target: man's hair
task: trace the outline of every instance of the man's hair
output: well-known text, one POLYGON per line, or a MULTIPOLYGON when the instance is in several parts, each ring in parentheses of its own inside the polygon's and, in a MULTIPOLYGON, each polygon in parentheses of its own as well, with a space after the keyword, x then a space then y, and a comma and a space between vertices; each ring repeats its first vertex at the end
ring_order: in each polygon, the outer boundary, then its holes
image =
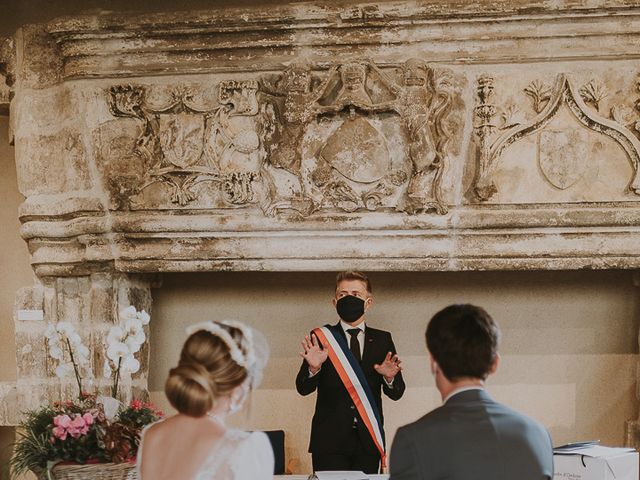
POLYGON ((372 293, 372 289, 370 280, 364 273, 357 271, 345 271, 337 274, 336 279, 336 283, 335 287, 336 291, 339 283, 346 280, 356 280, 361 281, 365 284, 367 292, 370 294, 372 293))
POLYGON ((435 314, 429 323, 426 330, 426 338, 427 348, 447 379, 453 381, 463 378, 473 378, 486 379, 497 356, 497 350, 500 337, 500 331, 498 326, 491 317, 483 308, 468 304, 458 304, 449 306, 435 314))

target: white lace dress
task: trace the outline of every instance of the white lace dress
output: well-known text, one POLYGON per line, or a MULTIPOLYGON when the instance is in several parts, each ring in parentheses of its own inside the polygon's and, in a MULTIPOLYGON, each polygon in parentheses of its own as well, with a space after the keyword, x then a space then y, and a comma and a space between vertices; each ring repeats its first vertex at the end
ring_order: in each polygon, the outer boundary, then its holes
MULTIPOLYGON (((233 429, 229 429, 211 452, 195 475, 189 480, 272 480, 273 476, 274 462, 273 450, 266 434, 262 432, 254 432, 250 433, 233 429)), ((143 480, 140 470, 144 436, 148 427, 142 431, 137 461, 137 469, 138 479, 143 480)))

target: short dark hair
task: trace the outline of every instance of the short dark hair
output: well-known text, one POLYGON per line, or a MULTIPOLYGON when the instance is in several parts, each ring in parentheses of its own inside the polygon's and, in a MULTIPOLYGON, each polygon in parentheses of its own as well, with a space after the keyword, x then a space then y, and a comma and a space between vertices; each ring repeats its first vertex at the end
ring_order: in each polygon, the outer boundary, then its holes
POLYGON ((433 316, 426 329, 426 338, 427 348, 447 379, 453 381, 463 378, 473 378, 486 379, 496 359, 500 333, 499 327, 483 308, 468 304, 459 304, 449 306, 440 311, 433 316))
POLYGON ((372 289, 370 280, 364 273, 357 271, 344 271, 337 274, 335 287, 337 291, 338 284, 342 281, 347 280, 357 280, 361 281, 365 284, 367 292, 370 294, 372 293, 372 289))

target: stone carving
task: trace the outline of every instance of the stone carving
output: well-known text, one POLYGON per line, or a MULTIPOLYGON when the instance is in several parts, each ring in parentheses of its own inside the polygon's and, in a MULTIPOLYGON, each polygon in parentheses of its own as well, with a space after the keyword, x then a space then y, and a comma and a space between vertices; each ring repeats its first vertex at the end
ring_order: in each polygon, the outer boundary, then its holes
POLYGON ((474 126, 475 132, 478 138, 479 161, 474 190, 477 196, 482 200, 488 200, 497 190, 491 179, 492 175, 492 171, 495 164, 492 160, 492 151, 490 139, 497 127, 492 121, 497 112, 497 108, 492 102, 494 94, 494 78, 485 75, 478 78, 477 93, 479 100, 479 105, 475 107, 474 111, 477 122, 474 126))
MULTIPOLYGON (((615 121, 631 130, 636 132, 636 134, 640 134, 640 98, 637 98, 635 102, 635 108, 632 108, 626 105, 614 105, 611 109, 611 116, 615 121)), ((636 89, 640 94, 640 79, 636 84, 636 89)))
POLYGON ((506 107, 502 113, 502 117, 503 123, 500 129, 506 129, 524 123, 525 119, 522 111, 515 105, 510 105, 506 107))
POLYGON ((234 116, 252 116, 258 114, 258 104, 256 99, 257 81, 240 82, 229 81, 220 83, 218 94, 219 106, 211 110, 194 104, 194 92, 186 88, 176 88, 171 91, 163 104, 152 106, 146 99, 147 90, 143 87, 127 85, 111 87, 110 92, 110 108, 113 115, 139 118, 143 123, 142 132, 137 141, 135 152, 145 159, 148 170, 145 181, 138 189, 138 194, 156 183, 163 183, 171 187, 171 201, 183 207, 196 199, 195 187, 204 182, 215 184, 221 191, 223 200, 230 205, 242 205, 256 201, 252 185, 259 176, 260 162, 254 154, 259 148, 258 134, 250 123, 233 121, 234 116))
POLYGON ((321 188, 324 194, 324 199, 333 205, 346 211, 354 211, 360 208, 374 210, 383 205, 384 199, 391 196, 407 177, 406 173, 395 167, 389 149, 388 143, 382 131, 372 123, 376 115, 383 113, 396 113, 393 107, 394 94, 391 90, 381 91, 376 95, 367 85, 367 81, 385 86, 382 78, 371 78, 373 73, 377 70, 372 61, 342 63, 329 73, 336 75, 334 89, 329 88, 325 95, 318 100, 317 111, 329 118, 336 118, 341 122, 338 128, 327 137, 320 149, 312 177, 315 186, 321 188))
POLYGON ((564 190, 572 186, 585 175, 588 165, 589 158, 588 151, 588 136, 585 131, 576 129, 569 129, 562 131, 542 131, 540 135, 539 156, 539 166, 546 179, 554 186, 559 189, 564 190), (562 157, 558 156, 558 152, 562 152, 562 157))
POLYGON ((448 71, 436 70, 419 60, 412 59, 396 67, 403 73, 398 83, 369 60, 332 65, 323 81, 314 79, 308 66, 292 65, 276 80, 265 79, 261 86, 267 111, 274 112, 263 128, 265 145, 269 149, 269 165, 287 170, 297 176, 300 184, 306 184, 301 172, 303 160, 302 143, 306 130, 313 121, 336 119, 339 124, 321 144, 310 176, 312 187, 302 188, 304 199, 312 202, 311 209, 318 208, 324 202, 347 211, 363 208, 371 210, 382 206, 384 198, 390 197, 409 179, 405 200, 393 206, 399 210, 415 213, 432 209, 441 214, 448 211, 441 197, 440 186, 449 134, 445 122, 451 106, 451 76, 448 71), (384 133, 372 122, 385 113, 400 116, 402 129, 407 138, 410 165, 394 165, 384 133), (312 189, 320 190, 320 197, 313 200, 312 189))
POLYGON ((603 83, 598 80, 592 80, 580 88, 580 94, 585 103, 591 103, 595 108, 598 112, 600 105, 600 101, 604 99, 607 95, 606 87, 603 83))
POLYGON ((256 125, 252 119, 259 111, 256 95, 258 83, 252 80, 239 82, 235 81, 224 81, 220 83, 218 101, 222 106, 207 115, 209 120, 207 132, 205 134, 205 149, 213 169, 217 171, 223 200, 229 206, 240 206, 258 202, 259 179, 264 156, 260 149, 260 140, 256 125))
POLYGON ((533 102, 534 109, 536 113, 540 113, 544 107, 551 97, 551 89, 548 85, 544 83, 539 80, 534 80, 529 86, 524 89, 524 92, 532 98, 533 102))
POLYGON ((437 70, 418 59, 411 59, 401 65, 402 81, 400 85, 391 83, 389 78, 373 65, 381 78, 397 96, 392 108, 400 114, 409 137, 409 153, 413 166, 413 172, 407 189, 408 203, 405 210, 412 212, 426 211, 434 208, 438 214, 447 213, 447 208, 442 199, 441 188, 441 179, 444 168, 446 151, 451 135, 447 128, 446 119, 451 108, 453 86, 451 73, 443 69, 437 70))
POLYGON ((348 211, 389 207, 412 214, 432 210, 443 215, 448 210, 440 192, 450 133, 446 121, 452 105, 452 77, 449 71, 433 68, 417 58, 395 66, 399 74, 397 79, 368 60, 334 64, 321 78, 306 64, 292 64, 279 75, 265 75, 257 80, 223 81, 218 86, 218 105, 214 107, 199 105, 195 100, 198 93, 191 88, 174 88, 149 100, 149 88, 129 85, 114 86, 110 89, 109 106, 115 116, 135 118, 142 122, 142 131, 136 142, 135 153, 145 160, 146 176, 137 189, 138 196, 157 183, 171 188, 171 202, 184 207, 197 200, 203 184, 213 185, 225 207, 239 207, 258 203, 267 216, 291 209, 304 215, 328 206, 348 211), (390 135, 395 143, 393 152, 389 140, 390 135))
POLYGON ((326 87, 336 67, 335 66, 323 82, 312 75, 310 67, 305 64, 292 64, 277 78, 264 77, 260 82, 260 98, 263 103, 262 114, 262 140, 268 154, 268 163, 274 167, 283 169, 296 176, 299 184, 303 189, 301 196, 293 201, 280 198, 277 191, 271 190, 272 210, 292 208, 309 214, 315 207, 304 187, 305 183, 301 173, 302 157, 302 145, 306 127, 318 116, 317 102, 324 93, 326 87))
POLYGON ((7 38, 0 38, 0 76, 4 77, 4 81, 0 81, 0 111, 4 111, 8 114, 8 107, 10 102, 13 97, 13 90, 12 88, 15 81, 15 49, 13 37, 7 38))
MULTIPOLYGON (((626 153, 634 170, 634 175, 630 182, 630 190, 640 196, 640 179, 638 172, 640 161, 640 142, 627 127, 620 124, 628 118, 623 109, 619 108, 611 113, 616 121, 602 117, 588 108, 583 97, 598 110, 606 92, 603 85, 595 81, 588 82, 578 93, 566 75, 559 75, 552 90, 539 81, 534 81, 525 89, 525 93, 531 97, 537 115, 532 119, 523 123, 514 123, 505 129, 498 129, 492 121, 497 112, 497 107, 491 102, 494 91, 493 78, 486 76, 478 78, 478 105, 475 109, 476 124, 474 128, 478 139, 478 167, 473 191, 481 201, 489 200, 497 191, 492 176, 497 161, 506 147, 525 137, 541 130, 555 116, 562 105, 566 105, 578 122, 591 130, 605 134, 615 140, 626 153)), ((567 130, 562 132, 548 131, 540 135, 538 161, 545 178, 556 188, 565 189, 575 184, 587 170, 586 155, 583 147, 585 139, 584 133, 577 130, 567 130), (558 145, 562 146, 563 156, 557 155, 558 145)))

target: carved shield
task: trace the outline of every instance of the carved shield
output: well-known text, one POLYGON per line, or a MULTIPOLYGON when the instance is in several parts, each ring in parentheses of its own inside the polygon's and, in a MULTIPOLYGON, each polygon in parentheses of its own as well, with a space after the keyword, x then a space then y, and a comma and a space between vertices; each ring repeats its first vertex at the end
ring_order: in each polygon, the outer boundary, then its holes
POLYGON ((184 113, 180 114, 159 115, 159 123, 160 133, 159 135, 160 143, 165 160, 179 168, 184 169, 197 164, 202 154, 204 141, 204 119, 202 115, 190 114, 184 113))
POLYGON ((543 131, 540 136, 539 165, 546 179, 555 187, 562 190, 569 188, 581 179, 587 170, 589 158, 589 141, 587 132, 576 129, 569 129, 561 131, 543 131))
POLYGON ((388 173, 391 166, 391 162, 386 140, 383 135, 364 118, 358 117, 354 119, 349 118, 329 137, 322 149, 320 154, 326 161, 340 173, 350 180, 362 183, 369 183, 379 180, 388 173))

